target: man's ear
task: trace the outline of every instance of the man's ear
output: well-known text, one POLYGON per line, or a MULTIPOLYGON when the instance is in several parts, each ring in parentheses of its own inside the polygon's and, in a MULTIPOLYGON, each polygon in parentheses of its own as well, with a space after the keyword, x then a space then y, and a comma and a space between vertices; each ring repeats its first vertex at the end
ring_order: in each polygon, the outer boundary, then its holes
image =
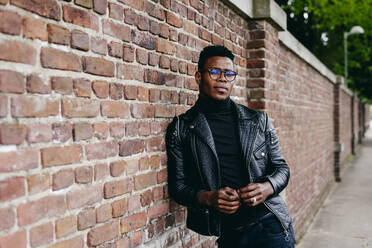
POLYGON ((197 84, 200 85, 201 81, 201 77, 202 77, 201 73, 198 71, 196 72, 195 73, 195 79, 197 84))

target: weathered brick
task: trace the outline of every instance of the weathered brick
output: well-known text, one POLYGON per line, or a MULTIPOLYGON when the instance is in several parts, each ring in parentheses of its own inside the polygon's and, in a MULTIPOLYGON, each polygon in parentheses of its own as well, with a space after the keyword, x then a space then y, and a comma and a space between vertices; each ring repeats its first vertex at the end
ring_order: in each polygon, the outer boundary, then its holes
POLYGON ((25 138, 26 134, 26 129, 25 125, 19 124, 1 124, 0 127, 0 144, 10 145, 11 144, 18 144, 16 145, 22 144, 25 138))
POLYGON ((121 233, 125 233, 139 228, 145 225, 147 221, 147 217, 145 212, 139 212, 141 213, 134 214, 130 216, 123 218, 120 222, 120 229, 121 233))
POLYGON ((91 97, 91 82, 87 79, 82 78, 78 79, 74 79, 73 81, 73 85, 74 91, 76 96, 80 97, 84 97, 89 98, 91 97))
POLYGON ((98 98, 107 98, 109 94, 109 84, 107 82, 103 81, 95 81, 92 83, 92 87, 93 91, 98 98))
POLYGON ((51 99, 31 96, 16 96, 11 98, 11 110, 12 116, 17 117, 41 117, 54 116, 58 114, 59 110, 59 104, 58 100, 51 99))
POLYGON ((115 201, 111 204, 112 206, 112 217, 115 218, 119 217, 123 215, 127 212, 128 208, 128 199, 126 198, 115 201))
POLYGON ((54 123, 52 124, 53 134, 53 140, 57 141, 58 142, 63 143, 69 140, 72 136, 72 125, 69 123, 54 123))
POLYGON ((104 15, 106 14, 107 4, 107 0, 93 0, 93 7, 94 11, 100 14, 104 15))
POLYGON ((81 161, 82 153, 82 147, 79 145, 72 145, 70 146, 53 147, 43 148, 41 150, 41 157, 42 165, 45 167, 53 166, 58 165, 62 165, 76 163, 81 161))
POLYGON ((159 85, 165 84, 165 76, 162 72, 150 69, 146 69, 145 72, 145 79, 144 77, 145 82, 154 84, 159 85))
POLYGON ((175 116, 175 110, 174 106, 166 105, 155 105, 155 117, 171 117, 175 116))
POLYGON ((158 22, 150 20, 152 21, 150 21, 150 25, 149 29, 150 33, 151 33, 155 35, 159 35, 160 33, 160 24, 158 22))
POLYGON ((54 24, 48 24, 47 27, 48 37, 48 41, 51 43, 53 43, 65 45, 69 45, 70 43, 70 36, 71 38, 70 32, 68 29, 58 25, 54 24))
POLYGON ((115 42, 114 43, 113 41, 109 43, 108 48, 108 52, 110 56, 118 58, 122 58, 123 56, 123 47, 121 43, 115 42))
POLYGON ((122 21, 123 19, 124 13, 124 9, 121 5, 113 3, 109 3, 109 17, 117 20, 122 21))
POLYGON ((26 16, 23 20, 23 37, 25 37, 31 39, 39 39, 45 41, 48 39, 48 34, 45 23, 41 20, 36 19, 27 17, 26 16))
POLYGON ((67 204, 69 209, 73 209, 80 208, 84 206, 88 206, 100 201, 103 199, 103 195, 102 186, 100 185, 95 185, 87 188, 79 189, 75 190, 71 192, 67 193, 67 204))
POLYGON ((74 183, 74 173, 72 169, 64 169, 66 170, 61 170, 53 174, 53 180, 52 187, 54 191, 66 188, 70 186, 74 183))
POLYGON ((51 83, 47 80, 43 74, 38 74, 34 73, 36 74, 31 74, 27 76, 27 80, 26 84, 27 92, 34 93, 44 94, 48 94, 51 93, 51 83))
POLYGON ((167 25, 163 23, 161 23, 160 26, 160 37, 167 39, 169 38, 169 29, 168 25, 167 25))
POLYGON ((89 144, 85 146, 86 154, 88 160, 95 159, 104 159, 104 158, 116 156, 118 153, 118 144, 113 142, 102 142, 104 143, 89 144))
POLYGON ((133 62, 134 60, 134 48, 130 46, 126 45, 124 45, 123 48, 123 60, 127 62, 133 62))
POLYGON ((73 91, 73 82, 72 78, 66 77, 52 77, 51 80, 52 89, 57 93, 59 93, 65 95, 71 95, 73 91))
POLYGON ((103 55, 106 55, 107 51, 107 44, 106 40, 99 37, 92 37, 91 40, 91 48, 92 52, 103 55))
POLYGON ((129 140, 123 141, 119 143, 120 146, 119 151, 119 155, 122 156, 129 156, 135 154, 140 153, 144 151, 144 142, 143 140, 139 140, 135 139, 137 140, 129 140))
POLYGON ((35 48, 25 43, 17 41, 0 39, 0 60, 2 60, 21 63, 30 64, 34 65, 36 61, 36 57, 37 53, 35 48), (27 56, 23 55, 27 54, 27 56))
POLYGON ((9 201, 11 200, 19 197, 25 195, 25 178, 23 177, 13 177, 0 181, 0 202, 9 201))
POLYGON ((110 172, 111 176, 116 177, 117 177, 123 174, 125 169, 125 162, 123 161, 118 161, 110 163, 110 172))
POLYGON ((119 39, 123 41, 130 42, 131 40, 131 34, 130 29, 128 26, 111 22, 107 20, 103 20, 102 23, 102 25, 103 33, 119 39))
POLYGON ((96 31, 99 31, 99 21, 98 17, 91 13, 85 10, 80 9, 72 7, 67 5, 63 5, 62 7, 63 11, 63 17, 64 21, 84 27, 86 27, 92 29, 96 31))
POLYGON ((150 169, 155 169, 159 168, 161 161, 161 159, 159 155, 154 155, 150 157, 149 160, 149 166, 152 168, 150 169))
POLYGON ((102 116, 106 116, 110 118, 116 118, 114 117, 125 118, 129 118, 130 114, 129 107, 127 103, 115 101, 106 101, 101 103, 101 112, 102 116))
POLYGON ((151 191, 152 190, 148 190, 142 193, 141 194, 141 204, 144 208, 144 206, 148 206, 152 201, 153 199, 153 195, 151 191))
POLYGON ((22 25, 22 19, 20 15, 14 12, 6 10, 0 10, 0 32, 13 35, 19 35, 21 31, 22 25))
POLYGON ((104 185, 104 198, 106 199, 111 198, 131 192, 132 188, 132 182, 130 179, 126 178, 127 179, 122 179, 118 181, 116 181, 106 182, 104 185))
POLYGON ((160 56, 159 67, 165 69, 169 69, 170 67, 170 61, 169 57, 163 56, 164 55, 160 56))
POLYGON ((165 144, 164 137, 154 137, 147 140, 146 141, 146 151, 151 152, 160 151, 164 151, 165 149, 165 144))
POLYGON ((41 16, 42 16, 59 21, 61 18, 61 14, 59 6, 56 0, 40 0, 36 2, 32 2, 27 0, 11 0, 11 4, 15 5, 26 10, 33 12, 41 16))
POLYGON ((149 14, 149 15, 158 19, 162 21, 166 20, 165 19, 165 13, 164 9, 163 9, 159 6, 155 5, 152 3, 148 1, 147 0, 144 4, 145 12, 149 14))
POLYGON ((8 208, 0 208, 0 216, 2 216, 2 218, 0 218, 0 231, 9 229, 13 227, 15 223, 15 214, 11 207, 6 207, 8 208))
POLYGON ((30 224, 47 217, 56 216, 54 215, 63 214, 66 210, 66 204, 64 195, 53 195, 49 194, 48 196, 33 201, 29 201, 25 203, 20 204, 17 209, 18 221, 18 225, 22 226, 30 224))
POLYGON ((49 248, 83 248, 84 246, 84 236, 82 235, 80 236, 79 236, 66 240, 54 244, 49 248))
POLYGON ((0 118, 2 117, 6 117, 8 113, 8 97, 4 95, 0 95, 0 118))
POLYGON ((96 210, 96 219, 97 223, 100 223, 105 222, 110 219, 112 218, 112 208, 111 204, 100 205, 96 210))
POLYGON ((120 0, 118 1, 124 3, 124 4, 134 8, 141 11, 144 10, 144 1, 142 0, 120 0))
POLYGON ((77 49, 85 51, 88 51, 89 49, 89 36, 87 33, 77 30, 73 30, 71 33, 71 47, 77 49))
POLYGON ((41 63, 44 68, 58 69, 63 70, 78 71, 82 71, 82 65, 81 58, 75 54, 58 50, 53 48, 49 48, 43 47, 45 48, 41 48, 41 63))
POLYGON ((128 200, 128 211, 130 212, 134 212, 141 208, 141 197, 138 193, 137 195, 132 195, 128 200))
POLYGON ((126 64, 119 64, 118 62, 117 67, 117 76, 119 79, 134 80, 142 82, 144 78, 144 70, 143 66, 126 64))
POLYGON ((156 184, 156 172, 152 172, 148 173, 140 175, 134 177, 134 186, 135 190, 139 190, 152 186, 156 184))
POLYGON ((88 232, 87 238, 89 247, 90 246, 96 246, 110 240, 117 238, 119 235, 119 222, 115 221, 99 227, 98 227, 88 232))
POLYGON ((13 71, 7 70, 0 70, 0 92, 13 93, 23 93, 25 88, 25 78, 21 73, 13 71))
POLYGON ((128 237, 123 236, 123 237, 115 242, 115 248, 127 248, 131 247, 129 245, 129 241, 128 237))
POLYGON ((149 118, 154 117, 155 113, 155 109, 153 105, 149 104, 142 104, 138 103, 136 104, 132 104, 131 107, 132 116, 135 118, 149 118))
POLYGON ((125 100, 126 99, 131 100, 135 100, 137 96, 137 87, 133 85, 126 85, 124 91, 125 100))
POLYGON ((140 30, 144 31, 148 31, 150 26, 149 22, 149 18, 141 15, 138 17, 137 28, 140 30))
POLYGON ((75 3, 76 4, 89 9, 93 7, 93 0, 76 0, 74 1, 75 3))
POLYGON ((77 224, 78 230, 83 230, 93 226, 96 224, 96 216, 95 209, 87 209, 89 210, 85 210, 79 213, 77 217, 77 224))
POLYGON ((113 77, 114 75, 115 66, 113 62, 101 58, 91 57, 83 57, 83 64, 84 72, 91 73, 89 74, 104 76, 109 77, 113 77))
POLYGON ((142 231, 137 231, 133 233, 132 234, 130 238, 130 247, 135 247, 139 246, 142 242, 142 231))
POLYGON ((99 180, 103 179, 109 175, 109 172, 108 165, 104 163, 103 164, 99 164, 95 165, 94 170, 94 179, 95 181, 99 181, 99 180))
POLYGON ((111 83, 110 86, 110 98, 116 100, 122 99, 123 97, 124 91, 123 93, 124 86, 123 84, 115 83, 111 83))
POLYGON ((31 228, 30 231, 30 241, 31 247, 35 247, 43 245, 51 242, 52 240, 53 242, 53 224, 50 222, 31 228))
POLYGON ((48 142, 52 141, 53 136, 51 124, 32 124, 27 126, 27 141, 30 143, 35 143, 48 142))
POLYGON ((162 216, 166 214, 169 210, 169 203, 165 202, 163 203, 161 203, 148 208, 147 215, 149 219, 150 220, 161 217, 162 216))
POLYGON ((141 64, 146 65, 148 62, 148 52, 146 50, 142 49, 136 49, 136 61, 141 64))
POLYGON ((167 169, 162 169, 161 171, 157 172, 157 183, 159 184, 167 182, 167 178, 168 172, 167 174, 167 169))
POLYGON ((0 237, 0 247, 5 248, 9 247, 26 248, 27 246, 27 235, 26 230, 22 230, 15 233, 9 234, 5 236, 0 237))
POLYGON ((75 169, 75 179, 76 183, 83 183, 81 184, 91 183, 93 179, 93 168, 90 166, 83 166, 75 169))
POLYGON ((122 122, 111 122, 110 125, 110 133, 111 137, 116 138, 122 138, 125 134, 125 124, 122 122))
POLYGON ((157 54, 153 53, 149 53, 149 65, 153 66, 157 66, 159 64, 160 56, 157 54))
POLYGON ((75 232, 76 232, 77 228, 77 224, 76 217, 75 215, 71 215, 57 220, 55 223, 55 229, 56 237, 59 238, 66 236, 75 232))
POLYGON ((154 50, 156 46, 156 42, 155 38, 151 35, 147 33, 131 30, 131 33, 132 41, 136 44, 140 46, 149 50, 154 50))
POLYGON ((166 22, 169 24, 178 28, 182 27, 183 21, 182 23, 182 18, 179 17, 174 14, 174 13, 167 11, 166 14, 166 22))
POLYGON ((139 131, 139 135, 143 136, 147 136, 150 135, 151 132, 150 127, 150 123, 146 122, 142 122, 139 124, 138 133, 139 131))
POLYGON ((73 130, 74 140, 77 141, 82 140, 86 140, 92 138, 93 134, 93 129, 91 124, 87 122, 81 122, 79 123, 75 123, 73 126, 73 130))
POLYGON ((149 89, 144 87, 138 87, 137 90, 137 99, 140 101, 149 101, 149 89))
POLYGON ((100 105, 98 101, 81 99, 72 99, 64 98, 66 99, 62 99, 62 115, 68 118, 87 117, 96 117, 99 113, 100 105))
POLYGON ((95 137, 99 139, 106 139, 108 136, 109 125, 105 122, 102 122, 98 123, 94 123, 93 126, 93 132, 95 137))
POLYGON ((139 132, 138 131, 138 122, 128 122, 130 123, 126 123, 125 127, 126 131, 125 130, 126 136, 126 137, 130 137, 137 136, 139 132))
POLYGON ((24 149, 18 149, 17 151, 1 152, 0 155, 0 172, 9 172, 32 169, 37 167, 39 158, 38 157, 38 149, 32 148, 26 148, 24 149))

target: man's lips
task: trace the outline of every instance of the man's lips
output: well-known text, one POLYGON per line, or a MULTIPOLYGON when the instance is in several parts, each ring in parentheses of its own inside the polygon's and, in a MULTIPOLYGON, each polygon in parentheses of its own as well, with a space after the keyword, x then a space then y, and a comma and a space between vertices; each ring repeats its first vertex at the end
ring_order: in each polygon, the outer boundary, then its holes
POLYGON ((219 86, 215 86, 213 87, 217 90, 226 90, 227 92, 228 88, 229 87, 219 86))

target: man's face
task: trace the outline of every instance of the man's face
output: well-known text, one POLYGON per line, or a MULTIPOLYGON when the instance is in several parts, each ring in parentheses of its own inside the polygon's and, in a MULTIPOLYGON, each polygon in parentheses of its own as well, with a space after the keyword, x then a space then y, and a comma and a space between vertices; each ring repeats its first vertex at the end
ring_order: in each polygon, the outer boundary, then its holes
POLYGON ((234 71, 234 66, 232 61, 227 57, 215 56, 209 58, 204 65, 203 72, 196 72, 195 77, 196 81, 199 86, 200 94, 218 100, 222 100, 226 99, 230 95, 234 82, 228 82, 225 77, 224 73, 216 80, 211 79, 209 74, 208 69, 216 68, 225 71, 229 70, 230 71, 234 71))

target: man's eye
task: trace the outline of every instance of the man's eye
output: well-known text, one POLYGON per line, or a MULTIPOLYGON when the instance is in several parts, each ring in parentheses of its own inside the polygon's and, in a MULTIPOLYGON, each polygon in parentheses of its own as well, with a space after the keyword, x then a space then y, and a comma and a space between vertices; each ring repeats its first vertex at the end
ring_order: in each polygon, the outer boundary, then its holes
POLYGON ((209 72, 212 74, 220 74, 220 70, 216 69, 211 69, 209 72))
POLYGON ((227 76, 235 76, 236 73, 232 71, 226 71, 225 74, 227 76))

